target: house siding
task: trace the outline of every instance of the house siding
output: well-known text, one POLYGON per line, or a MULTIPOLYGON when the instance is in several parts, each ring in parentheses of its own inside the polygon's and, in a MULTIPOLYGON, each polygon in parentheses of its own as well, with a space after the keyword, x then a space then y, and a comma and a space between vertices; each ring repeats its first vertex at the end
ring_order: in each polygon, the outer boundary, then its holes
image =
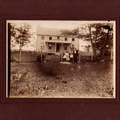
POLYGON ((53 53, 57 51, 56 46, 54 45, 61 44, 60 47, 61 50, 62 48, 62 43, 63 45, 63 50, 65 50, 65 46, 67 46, 67 49, 66 50, 70 52, 70 45, 73 44, 74 44, 74 46, 77 50, 79 47, 78 48, 79 43, 78 38, 66 36, 61 36, 57 35, 56 36, 50 35, 39 35, 38 33, 37 38, 36 51, 38 52, 42 52, 40 51, 45 52, 49 52, 47 53, 52 52, 53 52, 53 53), (51 49, 47 48, 50 47, 47 45, 51 44, 52 46, 52 48, 51 49), (51 40, 48 38, 52 37, 52 40, 51 40), (72 41, 72 38, 74 38, 74 41, 72 41), (44 36, 44 39, 41 38, 44 36), (64 39, 67 38, 67 40, 64 39), (44 46, 44 48, 41 47, 44 46), (59 40, 58 37, 59 36, 59 40))

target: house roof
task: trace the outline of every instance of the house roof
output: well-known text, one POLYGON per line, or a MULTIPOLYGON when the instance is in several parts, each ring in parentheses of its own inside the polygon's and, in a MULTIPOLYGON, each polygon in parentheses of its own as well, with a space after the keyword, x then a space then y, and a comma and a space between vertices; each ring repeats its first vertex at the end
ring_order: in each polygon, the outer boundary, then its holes
POLYGON ((62 43, 71 44, 71 42, 67 41, 60 41, 56 40, 58 41, 46 41, 46 43, 62 43))
POLYGON ((37 34, 44 35, 61 35, 61 33, 60 29, 53 28, 49 28, 39 27, 37 29, 37 34))
MULTIPOLYGON (((62 30, 68 30, 66 29, 50 28, 40 27, 39 27, 38 26, 36 33, 38 35, 46 35, 59 36, 64 36, 66 35, 62 35, 62 30)), ((76 36, 70 36, 72 35, 68 36, 67 34, 67 37, 78 37, 76 36)))

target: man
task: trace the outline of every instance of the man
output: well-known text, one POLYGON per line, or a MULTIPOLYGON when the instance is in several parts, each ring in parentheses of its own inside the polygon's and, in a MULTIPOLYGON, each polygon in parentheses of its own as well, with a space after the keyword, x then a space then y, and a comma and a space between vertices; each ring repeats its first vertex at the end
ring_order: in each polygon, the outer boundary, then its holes
POLYGON ((74 63, 77 63, 78 59, 78 54, 79 54, 77 49, 75 48, 74 47, 73 53, 74 63))

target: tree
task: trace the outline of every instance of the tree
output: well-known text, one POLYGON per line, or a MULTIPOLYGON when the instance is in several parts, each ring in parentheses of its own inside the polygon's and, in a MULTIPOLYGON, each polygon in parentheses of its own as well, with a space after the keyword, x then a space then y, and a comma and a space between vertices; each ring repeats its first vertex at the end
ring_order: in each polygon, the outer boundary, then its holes
POLYGON ((64 35, 79 35, 79 27, 76 28, 72 30, 61 30, 61 34, 64 35))
POLYGON ((107 45, 109 48, 113 46, 113 24, 111 23, 87 23, 82 25, 81 25, 78 27, 72 30, 64 30, 62 31, 62 35, 74 35, 78 36, 78 37, 91 42, 92 50, 93 54, 92 58, 93 60, 97 60, 96 51, 97 50, 99 50, 100 51, 103 58, 104 58, 107 45))
POLYGON ((112 32, 113 30, 113 26, 111 25, 105 25, 104 24, 103 29, 106 30, 105 35, 106 33, 106 37, 104 41, 103 48, 102 57, 104 57, 106 48, 107 45, 110 49, 113 45, 113 41, 111 40, 113 40, 113 36, 112 32))
POLYGON ((32 34, 31 35, 30 30, 31 26, 29 24, 25 23, 24 23, 19 26, 18 26, 13 23, 8 23, 8 26, 9 34, 11 42, 11 46, 15 45, 16 44, 20 45, 19 46, 20 57, 20 61, 21 63, 21 59, 22 47, 24 46, 31 41, 28 39, 30 38, 32 34))
POLYGON ((109 46, 109 49, 112 45, 113 47, 113 34, 112 36, 113 30, 113 24, 109 23, 91 23, 93 24, 88 24, 84 25, 84 30, 86 30, 90 31, 83 34, 81 34, 78 36, 87 40, 91 41, 91 45, 93 50, 93 59, 95 60, 97 59, 96 52, 97 49, 101 51, 102 55, 103 59, 104 58, 106 47, 107 46, 109 46))

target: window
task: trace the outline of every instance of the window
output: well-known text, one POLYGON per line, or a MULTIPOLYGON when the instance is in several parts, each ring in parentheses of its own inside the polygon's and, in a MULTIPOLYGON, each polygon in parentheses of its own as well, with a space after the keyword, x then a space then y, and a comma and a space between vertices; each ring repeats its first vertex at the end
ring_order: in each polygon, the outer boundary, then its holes
POLYGON ((65 41, 67 41, 67 38, 65 38, 65 41))
POLYGON ((52 49, 52 44, 48 44, 48 48, 51 49, 52 49))
POLYGON ((60 39, 60 36, 57 36, 57 39, 60 39))
POLYGON ((73 39, 72 37, 72 41, 75 41, 74 37, 73 39))
POLYGON ((49 37, 49 40, 52 40, 52 37, 49 37))
POLYGON ((41 36, 41 39, 44 40, 44 36, 41 36))

